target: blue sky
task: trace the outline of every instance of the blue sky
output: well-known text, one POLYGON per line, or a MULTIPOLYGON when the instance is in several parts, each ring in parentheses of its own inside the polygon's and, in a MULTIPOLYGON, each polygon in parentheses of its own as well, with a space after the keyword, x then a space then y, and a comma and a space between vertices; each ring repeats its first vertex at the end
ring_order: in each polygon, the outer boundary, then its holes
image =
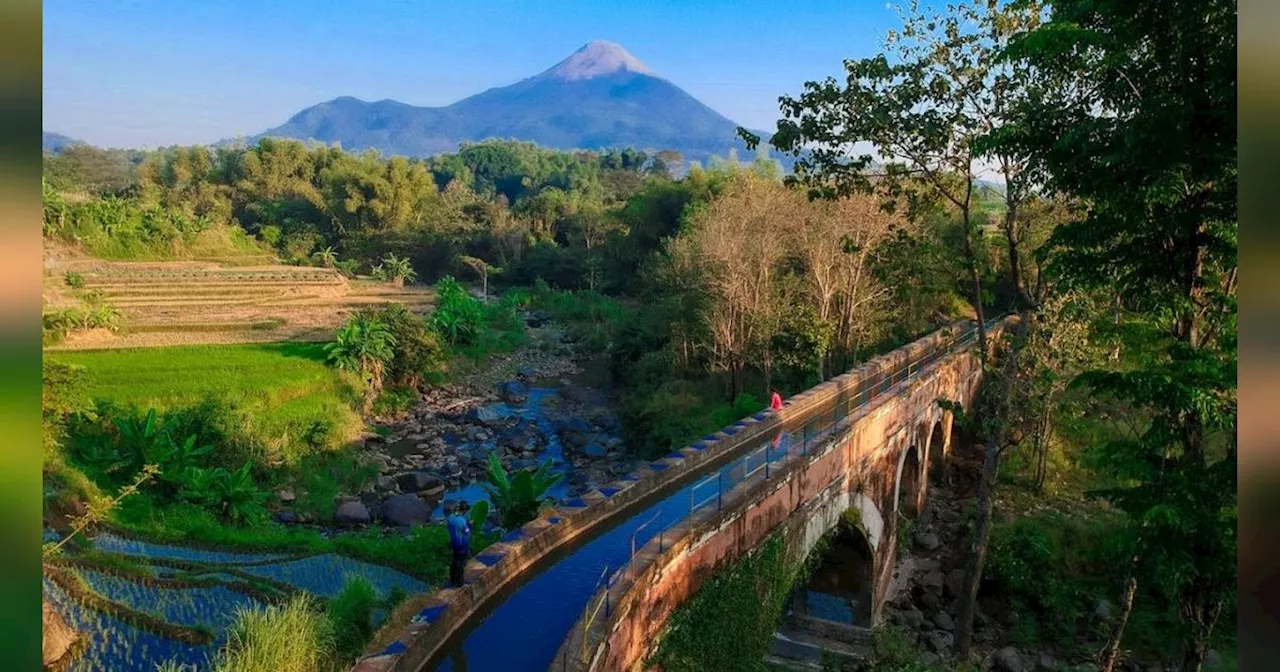
POLYGON ((799 92, 804 81, 839 74, 842 60, 875 54, 886 31, 899 24, 884 0, 697 1, 509 0, 483 2, 418 0, 276 1, 160 0, 45 0, 43 56, 44 128, 104 146, 136 147, 202 143, 264 131, 310 105, 347 94, 370 101, 389 98, 416 105, 442 106, 492 87, 506 85, 546 69, 592 39, 619 42, 658 73, 733 120, 753 128, 773 129, 779 94, 799 92))

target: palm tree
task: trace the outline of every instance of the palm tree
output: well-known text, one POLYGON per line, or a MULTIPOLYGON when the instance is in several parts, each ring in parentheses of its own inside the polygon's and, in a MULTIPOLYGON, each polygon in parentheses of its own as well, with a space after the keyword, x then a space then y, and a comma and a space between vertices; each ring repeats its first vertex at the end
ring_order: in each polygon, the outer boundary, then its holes
POLYGON ((366 412, 382 388, 385 366, 395 355, 396 338, 383 322, 360 315, 355 315, 338 330, 334 341, 326 346, 329 360, 339 369, 357 371, 364 375, 367 385, 365 399, 366 412))
POLYGON ((313 255, 325 268, 333 268, 337 261, 336 253, 331 245, 317 252, 313 255))
POLYGON ((388 254, 382 261, 381 267, 384 274, 394 284, 398 287, 402 287, 406 281, 411 282, 416 278, 416 273, 411 264, 408 258, 397 257, 395 254, 388 254))

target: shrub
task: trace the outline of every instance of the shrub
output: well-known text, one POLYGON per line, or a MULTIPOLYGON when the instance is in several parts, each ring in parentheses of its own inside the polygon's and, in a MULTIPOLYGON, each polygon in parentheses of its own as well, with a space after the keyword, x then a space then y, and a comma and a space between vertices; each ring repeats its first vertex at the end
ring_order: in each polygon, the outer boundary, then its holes
POLYGON ((380 308, 362 310, 360 315, 385 326, 394 340, 393 354, 386 367, 386 378, 391 384, 416 389, 421 388, 423 378, 439 372, 446 361, 438 335, 430 329, 426 320, 412 313, 402 304, 391 304, 380 308))
POLYGON ((67 271, 63 276, 65 284, 70 288, 75 289, 82 289, 85 285, 85 281, 83 275, 79 273, 71 271, 67 271))
POLYGON ((334 341, 326 346, 327 358, 339 369, 361 372, 365 378, 365 410, 368 411, 373 401, 382 388, 385 368, 395 355, 396 340, 388 326, 366 314, 357 314, 348 320, 338 331, 334 341))
POLYGON ((451 276, 445 276, 438 281, 435 286, 437 304, 431 318, 432 325, 436 332, 449 343, 455 345, 471 345, 477 340, 484 328, 485 316, 483 304, 468 294, 464 287, 451 276))
POLYGON ((239 611, 235 623, 230 629, 227 643, 214 662, 216 672, 310 672, 332 668, 335 649, 335 635, 332 621, 321 611, 315 599, 300 593, 283 605, 248 608, 239 611))
POLYGON ((333 624, 335 639, 335 651, 341 659, 352 659, 360 654, 373 635, 372 616, 373 610, 378 602, 377 594, 372 584, 365 578, 357 576, 346 579, 342 591, 328 604, 328 615, 333 624))

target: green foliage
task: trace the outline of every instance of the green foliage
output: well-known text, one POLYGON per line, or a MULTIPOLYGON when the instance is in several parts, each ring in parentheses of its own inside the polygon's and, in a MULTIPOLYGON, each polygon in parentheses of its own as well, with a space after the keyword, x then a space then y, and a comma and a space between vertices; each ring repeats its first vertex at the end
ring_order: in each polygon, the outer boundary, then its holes
POLYGON ((328 604, 328 617, 332 621, 335 634, 335 650, 340 659, 349 660, 357 658, 373 635, 372 614, 379 601, 374 587, 366 578, 356 576, 347 578, 341 591, 328 604))
POLYGON ((412 313, 402 304, 390 304, 377 308, 367 308, 357 314, 369 322, 383 325, 393 341, 392 357, 386 361, 385 376, 390 384, 412 389, 420 388, 424 379, 437 373, 442 369, 445 359, 444 351, 439 339, 426 320, 412 313))
POLYGON ((469 345, 475 343, 484 328, 485 315, 483 304, 470 295, 463 286, 451 276, 445 276, 436 283, 435 288, 437 305, 431 317, 433 328, 451 345, 469 345))
POLYGON ((793 586, 804 575, 804 564, 788 557, 785 539, 776 533, 746 556, 720 569, 698 589, 691 599, 673 612, 655 654, 647 664, 675 672, 709 670, 765 670, 763 658, 793 586))
POLYGON ((501 523, 504 528, 511 529, 518 527, 536 518, 547 491, 562 478, 563 474, 552 474, 550 460, 545 461, 535 470, 521 470, 509 477, 495 453, 489 454, 489 466, 488 481, 481 484, 501 517, 501 523))
POLYGON ((213 669, 219 672, 312 672, 335 668, 335 637, 334 626, 315 599, 300 593, 284 604, 255 607, 239 610, 234 624, 229 630, 228 641, 213 662, 213 669))
POLYGON ((65 285, 72 289, 82 289, 85 285, 85 281, 83 275, 79 273, 71 271, 67 271, 63 277, 65 285))
POLYGON ((483 530, 486 526, 490 511, 490 503, 486 500, 478 500, 470 511, 469 518, 472 530, 483 530))

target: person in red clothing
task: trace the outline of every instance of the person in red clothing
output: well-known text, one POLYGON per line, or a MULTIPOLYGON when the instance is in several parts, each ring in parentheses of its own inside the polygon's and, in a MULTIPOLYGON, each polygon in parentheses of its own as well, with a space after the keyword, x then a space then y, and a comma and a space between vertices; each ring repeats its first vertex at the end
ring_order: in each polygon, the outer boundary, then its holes
POLYGON ((770 410, 775 412, 781 410, 783 407, 783 400, 779 393, 775 389, 772 393, 770 405, 770 410))

